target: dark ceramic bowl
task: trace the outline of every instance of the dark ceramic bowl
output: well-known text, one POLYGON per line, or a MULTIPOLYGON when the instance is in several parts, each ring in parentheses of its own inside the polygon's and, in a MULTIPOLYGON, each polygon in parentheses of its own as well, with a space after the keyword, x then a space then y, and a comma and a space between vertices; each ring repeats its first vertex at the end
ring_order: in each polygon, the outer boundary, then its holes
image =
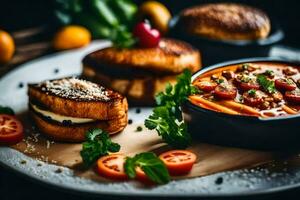
MULTIPOLYGON (((188 126, 189 131, 194 139, 205 142, 210 143, 228 146, 252 148, 252 149, 287 150, 292 150, 299 149, 300 145, 300 135, 299 131, 300 125, 300 114, 280 117, 268 118, 262 118, 249 116, 231 115, 205 109, 195 105, 188 101, 183 107, 184 118, 188 126)), ((251 62, 259 62, 263 61, 270 62, 275 62, 288 63, 293 65, 298 64, 281 60, 269 58, 253 58, 249 59, 245 59, 226 62, 214 65, 199 71, 193 75, 192 80, 194 80, 200 75, 211 70, 222 67, 235 64, 251 62)))
POLYGON ((271 31, 268 37, 264 39, 254 40, 217 40, 188 34, 184 29, 184 24, 180 23, 179 16, 175 16, 169 23, 170 32, 170 36, 179 39, 183 40, 188 42, 200 50, 202 57, 204 67, 210 65, 217 63, 229 60, 245 58, 254 57, 265 57, 269 55, 270 50, 273 45, 278 43, 284 39, 284 33, 275 19, 271 18, 271 31))

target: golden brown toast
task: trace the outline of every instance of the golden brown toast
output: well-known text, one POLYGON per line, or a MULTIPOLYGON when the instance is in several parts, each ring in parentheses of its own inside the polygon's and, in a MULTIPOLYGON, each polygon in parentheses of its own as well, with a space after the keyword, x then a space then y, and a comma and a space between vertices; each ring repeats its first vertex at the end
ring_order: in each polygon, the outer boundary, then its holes
POLYGON ((81 142, 85 140, 85 138, 86 132, 92 128, 99 128, 109 133, 109 134, 113 134, 117 133, 121 131, 126 127, 127 123, 127 113, 124 115, 122 117, 110 120, 100 121, 95 122, 91 123, 74 125, 64 125, 57 123, 53 121, 50 121, 45 118, 42 117, 34 112, 31 112, 33 118, 39 130, 44 133, 49 137, 55 140, 55 141, 74 142, 81 142))
POLYGON ((162 76, 153 76, 133 78, 129 79, 123 78, 118 78, 112 77, 102 73, 94 71, 94 68, 84 65, 83 72, 83 77, 98 83, 102 85, 118 92, 122 94, 128 98, 129 103, 136 105, 140 105, 149 106, 154 105, 155 102, 154 97, 158 92, 164 91, 165 87, 167 83, 176 84, 176 75, 162 76))
POLYGON ((210 4, 205 4, 186 9, 181 12, 179 22, 183 30, 188 32, 192 34, 203 36, 210 38, 225 40, 252 40, 259 39, 267 37, 269 33, 271 28, 270 21, 267 15, 262 11, 256 8, 245 5, 232 3, 214 3, 210 4))
POLYGON ((107 120, 119 118, 127 113, 128 107, 126 98, 114 91, 106 89, 101 86, 88 81, 75 78, 64 78, 60 79, 47 81, 37 84, 30 84, 28 92, 29 97, 29 101, 39 105, 54 113, 66 116, 82 118, 88 118, 100 120, 107 120))
POLYGON ((163 38, 160 42, 158 47, 154 48, 141 48, 137 47, 129 49, 119 49, 112 47, 99 50, 89 54, 82 60, 83 64, 93 67, 98 71, 111 76, 133 78, 141 76, 156 75, 167 75, 178 74, 182 72, 187 68, 194 72, 200 69, 201 65, 200 55, 199 51, 195 49, 190 45, 184 42, 172 39, 163 38))

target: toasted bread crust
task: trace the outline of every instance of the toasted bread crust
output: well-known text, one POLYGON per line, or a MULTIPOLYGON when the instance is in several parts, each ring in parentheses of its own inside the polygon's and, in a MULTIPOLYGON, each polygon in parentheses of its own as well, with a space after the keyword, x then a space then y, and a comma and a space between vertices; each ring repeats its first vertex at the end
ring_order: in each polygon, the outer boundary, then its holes
POLYGON ((155 104, 154 96, 159 92, 164 91, 165 87, 167 83, 176 84, 176 75, 160 76, 151 76, 135 78, 128 79, 124 78, 117 78, 98 72, 96 72, 94 68, 86 65, 84 65, 83 70, 83 76, 88 79, 98 83, 104 86, 112 89, 122 94, 128 98, 130 104, 139 105, 150 106, 155 104))
POLYGON ((83 118, 87 118, 101 120, 108 120, 113 119, 120 118, 120 116, 124 116, 128 109, 127 99, 120 95, 118 97, 106 102, 104 101, 77 101, 56 96, 45 92, 40 90, 32 85, 29 85, 28 95, 30 101, 36 101, 45 106, 48 110, 61 115, 73 117, 83 118))
POLYGON ((112 47, 99 50, 89 54, 83 59, 83 64, 86 65, 92 66, 99 71, 105 72, 114 68, 116 69, 114 73, 111 73, 119 76, 124 74, 128 74, 131 76, 135 76, 146 73, 147 74, 177 74, 183 72, 184 69, 189 69, 193 72, 199 70, 201 65, 200 60, 200 53, 190 45, 184 42, 176 40, 170 39, 162 39, 158 47, 154 48, 143 48, 121 49, 117 49, 112 47))
POLYGON ((189 33, 208 37, 210 38, 228 40, 250 40, 263 38, 267 37, 269 33, 271 28, 270 21, 267 15, 262 11, 258 9, 248 6, 239 4, 229 3, 217 3, 213 4, 207 4, 186 9, 181 14, 180 22, 184 29, 189 33))
POLYGON ((56 141, 71 142, 82 142, 85 140, 85 136, 86 132, 92 128, 99 128, 109 133, 110 134, 115 134, 121 131, 126 127, 127 123, 127 113, 121 117, 116 119, 104 121, 100 121, 93 123, 79 125, 73 126, 65 126, 50 122, 45 120, 41 117, 33 112, 31 112, 31 113, 36 125, 40 131, 44 133, 49 137, 56 141))

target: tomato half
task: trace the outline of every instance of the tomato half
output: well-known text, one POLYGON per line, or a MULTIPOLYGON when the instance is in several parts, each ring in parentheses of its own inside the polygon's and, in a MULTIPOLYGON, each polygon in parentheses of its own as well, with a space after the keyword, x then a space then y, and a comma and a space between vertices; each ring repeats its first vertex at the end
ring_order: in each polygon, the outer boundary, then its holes
POLYGON ((289 91, 285 92, 285 98, 286 100, 291 102, 293 103, 300 104, 300 90, 292 90, 294 91, 289 91))
POLYGON ((124 180, 128 179, 128 178, 124 170, 125 156, 121 154, 114 154, 106 156, 100 158, 97 162, 97 169, 99 174, 107 178, 118 180, 124 180))
POLYGON ((282 90, 291 91, 296 89, 296 87, 297 87, 295 82, 291 79, 286 79, 282 78, 280 79, 276 79, 275 82, 275 86, 278 90, 282 90))
POLYGON ((23 127, 20 121, 15 117, 11 115, 1 114, 0 115, 0 143, 3 144, 10 145, 15 144, 19 142, 23 139, 23 127))
POLYGON ((207 92, 209 92, 213 90, 217 87, 217 83, 211 81, 203 80, 201 81, 199 81, 195 83, 195 86, 199 88, 201 90, 207 92))
POLYGON ((237 90, 236 88, 229 85, 219 85, 215 88, 214 92, 215 90, 215 96, 222 99, 233 99, 235 98, 237 94, 237 90))
POLYGON ((173 150, 164 153, 159 156, 159 158, 163 161, 166 166, 168 170, 171 175, 181 175, 188 174, 191 170, 197 158, 197 156, 193 153, 189 151, 183 150, 173 150))
MULTIPOLYGON (((248 93, 250 92, 244 92, 243 96, 244 102, 248 105, 252 106, 256 106, 263 103, 264 102, 264 98, 263 100, 262 95, 256 95, 258 94, 252 95, 248 93)), ((258 93, 261 91, 256 91, 256 93, 258 93)))
POLYGON ((250 82, 249 83, 241 82, 240 85, 239 85, 242 90, 247 91, 253 89, 257 90, 261 87, 260 86, 258 83, 250 82))

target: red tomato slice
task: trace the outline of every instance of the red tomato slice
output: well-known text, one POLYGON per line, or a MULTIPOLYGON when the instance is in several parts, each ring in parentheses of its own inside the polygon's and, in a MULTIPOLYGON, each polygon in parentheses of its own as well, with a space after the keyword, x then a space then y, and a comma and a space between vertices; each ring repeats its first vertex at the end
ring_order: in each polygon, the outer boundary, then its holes
POLYGON ((293 103, 300 104, 300 90, 292 90, 294 91, 289 91, 285 92, 285 98, 286 100, 291 102, 293 103))
MULTIPOLYGON (((263 96, 258 95, 252 96, 247 92, 244 92, 243 97, 245 104, 252 106, 256 106, 263 103, 264 101, 262 97, 263 96)), ((257 94, 260 91, 256 91, 257 94)))
POLYGON ((128 178, 124 170, 125 156, 121 154, 113 154, 111 155, 105 156, 100 158, 97 162, 97 169, 99 174, 103 176, 111 179, 120 180, 124 180, 128 179, 128 178))
POLYGON ((4 114, 1 114, 0 117, 0 143, 3 144, 10 145, 15 144, 19 142, 23 139, 23 127, 21 123, 18 119, 13 116, 4 114))
POLYGON ((275 82, 275 87, 279 90, 291 91, 296 89, 297 87, 294 81, 290 79, 286 79, 282 78, 280 79, 276 79, 275 82))
POLYGON ((199 81, 195 83, 195 86, 199 88, 201 90, 207 92, 209 92, 213 90, 217 87, 217 83, 211 81, 203 80, 201 81, 199 81))
POLYGON ((260 87, 261 86, 257 83, 256 83, 248 82, 250 83, 242 82, 241 81, 240 85, 239 85, 242 90, 247 91, 253 89, 258 90, 260 87))
POLYGON ((215 90, 215 96, 222 99, 233 99, 235 98, 237 94, 237 90, 236 88, 229 85, 219 85, 215 88, 214 92, 215 90))
POLYGON ((166 166, 168 170, 171 175, 181 175, 188 174, 191 170, 197 158, 197 156, 193 153, 189 151, 183 150, 173 150, 164 153, 159 156, 159 158, 163 161, 166 166))

